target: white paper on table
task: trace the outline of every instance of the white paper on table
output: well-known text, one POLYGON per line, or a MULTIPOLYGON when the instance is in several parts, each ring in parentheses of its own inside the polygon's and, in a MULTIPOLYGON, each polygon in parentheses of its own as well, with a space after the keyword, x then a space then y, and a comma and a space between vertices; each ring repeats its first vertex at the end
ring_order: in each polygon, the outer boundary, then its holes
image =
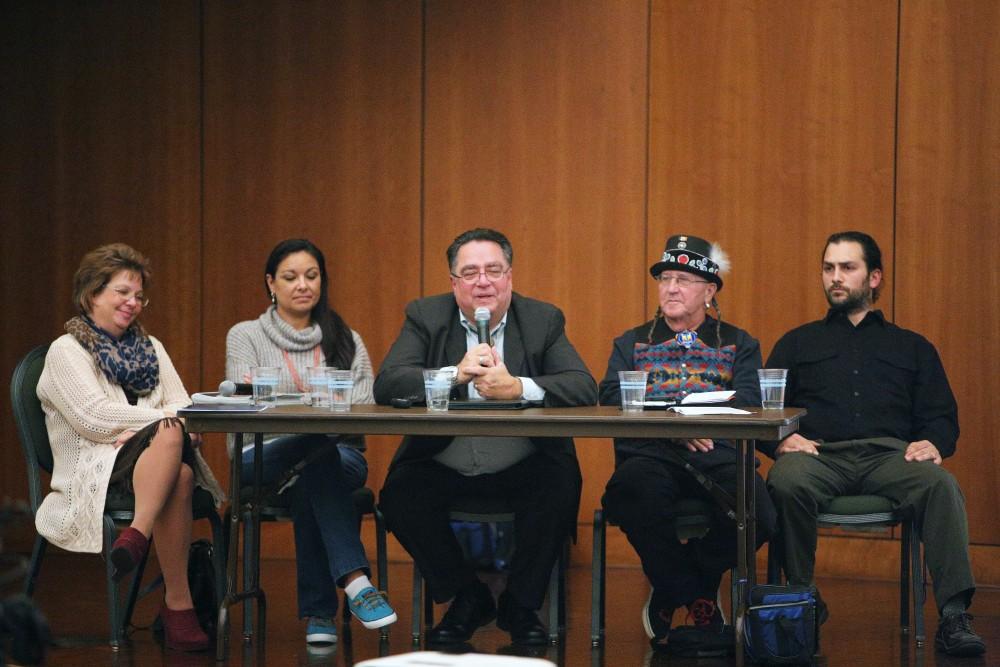
POLYGON ((733 414, 752 414, 748 411, 734 408, 714 406, 674 406, 669 409, 685 416, 710 415, 733 414))
POLYGON ((196 393, 192 395, 192 399, 195 404, 217 404, 240 405, 248 405, 252 403, 252 396, 247 395, 227 396, 223 396, 214 391, 209 393, 196 393))
MULTIPOLYGON (((718 403, 726 402, 732 399, 735 394, 735 390, 724 390, 722 391, 698 392, 689 394, 682 399, 680 403, 683 405, 688 404, 695 404, 718 403)), ((658 400, 646 400, 643 405, 651 407, 665 407, 671 404, 666 401, 658 400)))
POLYGON ((689 394, 682 399, 681 405, 690 404, 721 403, 731 400, 735 394, 735 390, 724 390, 722 391, 699 392, 689 394))
MULTIPOLYGON (((249 405, 253 404, 253 397, 249 395, 222 396, 216 392, 205 392, 192 394, 192 400, 194 404, 237 405, 249 405)), ((293 393, 280 393, 275 396, 275 405, 293 405, 308 404, 310 400, 309 394, 293 393)))

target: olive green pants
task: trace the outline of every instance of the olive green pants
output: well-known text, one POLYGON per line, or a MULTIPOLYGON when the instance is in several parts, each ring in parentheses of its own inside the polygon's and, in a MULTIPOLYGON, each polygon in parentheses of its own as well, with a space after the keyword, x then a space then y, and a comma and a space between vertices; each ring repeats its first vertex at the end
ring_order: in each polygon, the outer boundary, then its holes
POLYGON ((781 454, 770 471, 767 484, 778 512, 780 542, 783 546, 782 562, 788 581, 793 584, 809 585, 814 583, 815 552, 817 544, 817 516, 820 510, 835 497, 843 495, 877 495, 889 498, 900 508, 912 512, 919 535, 924 545, 926 562, 932 578, 935 597, 939 609, 955 595, 964 592, 969 603, 975 587, 968 550, 969 537, 964 497, 954 475, 930 461, 908 462, 903 457, 907 443, 891 437, 823 443, 818 456, 800 452, 781 454))

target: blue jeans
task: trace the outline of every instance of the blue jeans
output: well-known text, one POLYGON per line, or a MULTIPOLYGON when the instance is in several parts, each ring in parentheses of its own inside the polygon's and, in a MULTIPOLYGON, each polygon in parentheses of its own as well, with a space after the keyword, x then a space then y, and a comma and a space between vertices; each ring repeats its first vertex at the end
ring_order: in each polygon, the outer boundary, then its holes
MULTIPOLYGON (((367 463, 362 452, 354 448, 336 444, 339 437, 320 434, 306 434, 281 437, 265 443, 263 451, 263 476, 265 484, 273 484, 282 478, 288 470, 308 456, 313 459, 299 472, 299 479, 278 497, 292 509, 296 553, 298 608, 300 618, 311 617, 334 618, 338 607, 337 583, 347 574, 360 569, 370 576, 370 568, 359 534, 359 521, 351 495, 353 491, 363 486, 367 478, 367 463)), ((249 445, 242 453, 243 479, 248 481, 253 474, 253 448, 249 445)))

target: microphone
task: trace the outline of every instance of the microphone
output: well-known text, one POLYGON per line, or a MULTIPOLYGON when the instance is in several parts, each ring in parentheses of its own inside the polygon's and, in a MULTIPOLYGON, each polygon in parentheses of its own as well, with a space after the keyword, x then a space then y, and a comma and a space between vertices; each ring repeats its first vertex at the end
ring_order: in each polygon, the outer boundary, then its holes
POLYGON ((252 394, 252 385, 247 383, 235 383, 229 380, 225 380, 219 384, 218 392, 222 396, 227 397, 235 395, 248 395, 252 394))
POLYGON ((489 309, 485 307, 477 307, 474 313, 479 343, 485 343, 490 344, 489 327, 490 318, 491 314, 489 309))

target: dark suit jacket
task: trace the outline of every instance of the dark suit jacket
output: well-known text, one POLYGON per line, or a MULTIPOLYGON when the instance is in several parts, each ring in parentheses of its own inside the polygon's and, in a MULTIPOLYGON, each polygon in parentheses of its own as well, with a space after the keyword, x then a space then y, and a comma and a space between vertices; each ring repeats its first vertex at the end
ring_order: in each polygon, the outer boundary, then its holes
MULTIPOLYGON (((504 362, 512 375, 530 378, 545 390, 544 407, 560 407, 594 405, 597 401, 597 387, 594 379, 565 334, 563 313, 555 306, 514 293, 508 313, 504 337, 504 362)), ((448 293, 409 302, 406 308, 406 317, 400 334, 388 353, 375 380, 374 393, 377 404, 388 404, 392 398, 403 397, 423 400, 424 392, 422 369, 458 365, 467 351, 466 334, 460 323, 458 307, 453 295, 448 293)), ((390 468, 406 461, 430 458, 447 447, 450 437, 408 436, 403 439, 390 468)), ((579 470, 572 438, 532 438, 537 450, 579 470)), ((468 398, 467 385, 458 385, 453 391, 454 398, 468 398)))

